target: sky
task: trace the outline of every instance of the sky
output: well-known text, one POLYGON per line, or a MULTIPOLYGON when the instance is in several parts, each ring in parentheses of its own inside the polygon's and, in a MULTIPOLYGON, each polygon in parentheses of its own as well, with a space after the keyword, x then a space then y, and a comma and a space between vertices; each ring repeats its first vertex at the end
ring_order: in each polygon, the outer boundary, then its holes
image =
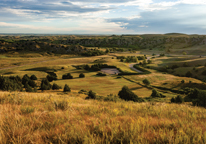
POLYGON ((206 0, 0 0, 0 33, 24 33, 47 34, 154 34, 175 33, 198 34, 206 34, 206 0))

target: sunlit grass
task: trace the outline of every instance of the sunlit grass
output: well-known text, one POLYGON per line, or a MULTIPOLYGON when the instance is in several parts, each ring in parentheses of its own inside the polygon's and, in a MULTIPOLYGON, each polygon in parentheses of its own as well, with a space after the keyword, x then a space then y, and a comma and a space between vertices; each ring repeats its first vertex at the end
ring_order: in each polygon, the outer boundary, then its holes
POLYGON ((42 93, 18 93, 0 92, 0 98, 1 102, 0 107, 1 111, 0 124, 0 143, 76 143, 146 143, 206 143, 206 114, 206 109, 184 105, 164 103, 138 103, 121 101, 116 103, 114 102, 107 102, 92 100, 85 100, 86 95, 72 94, 67 94, 61 95, 42 93), (55 109, 55 103, 55 102, 63 102, 67 105, 67 109, 55 109), (17 101, 20 97, 25 100, 21 103, 16 103, 7 98, 13 96, 13 101, 17 101))

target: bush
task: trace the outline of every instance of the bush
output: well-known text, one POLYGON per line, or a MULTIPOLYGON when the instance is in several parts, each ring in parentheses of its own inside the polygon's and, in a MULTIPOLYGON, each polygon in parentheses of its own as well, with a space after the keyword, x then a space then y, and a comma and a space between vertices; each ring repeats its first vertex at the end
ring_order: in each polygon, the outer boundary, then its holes
POLYGON ((30 79, 30 77, 26 74, 25 74, 22 79, 22 84, 25 85, 30 79))
POLYGON ((119 90, 118 96, 122 99, 126 100, 127 101, 135 101, 133 102, 144 101, 142 99, 138 98, 138 96, 131 91, 127 86, 123 86, 122 90, 120 92, 119 90))
POLYGON ((57 80, 57 77, 53 75, 49 75, 51 74, 47 75, 47 77, 46 77, 50 83, 51 82, 54 80, 57 80))
POLYGON ((68 107, 68 102, 64 100, 60 101, 56 101, 54 102, 55 108, 57 111, 59 109, 63 111, 63 110, 67 110, 69 106, 68 107))
POLYGON ((42 79, 41 83, 40 90, 49 90, 53 87, 52 86, 49 82, 48 79, 42 79))
POLYGON ((183 103, 184 102, 184 98, 183 100, 182 96, 178 95, 178 96, 174 98, 174 96, 171 100, 171 103, 183 103))
POLYGON ((36 81, 30 80, 28 81, 28 85, 32 87, 33 88, 37 86, 38 85, 34 82, 36 81))
POLYGON ((82 72, 79 76, 79 78, 84 78, 85 76, 82 72))
POLYGON ((184 98, 183 100, 182 96, 178 95, 175 99, 175 102, 178 103, 183 103, 184 102, 184 98))
POLYGON ((37 80, 37 77, 35 75, 31 75, 30 79, 33 80, 37 80))
POLYGON ((201 106, 206 107, 206 91, 202 91, 204 90, 200 91, 199 92, 197 96, 197 99, 193 101, 193 105, 201 106))
POLYGON ((142 82, 146 85, 150 85, 150 81, 148 79, 144 79, 142 82))
POLYGON ((60 85, 59 87, 55 82, 52 86, 52 90, 57 90, 61 89, 60 85))
POLYGON ((192 77, 193 74, 189 71, 184 75, 187 77, 192 77))
POLYGON ((174 69, 179 67, 179 66, 175 64, 176 65, 172 65, 171 69, 174 69))
POLYGON ((202 75, 206 75, 206 71, 205 69, 202 73, 202 75))
POLYGON ((65 83, 64 90, 62 91, 67 92, 71 92, 71 91, 70 87, 66 84, 65 83))
POLYGON ((171 103, 175 103, 175 99, 174 96, 171 100, 171 103))
POLYGON ((88 94, 88 98, 92 99, 96 99, 97 95, 96 97, 96 93, 94 93, 91 89, 88 94))
POLYGON ((181 83, 185 83, 184 79, 183 81, 182 79, 181 83))
POLYGON ((77 93, 82 94, 87 94, 87 90, 82 89, 77 93))
POLYGON ((27 85, 25 89, 27 93, 28 92, 33 92, 32 86, 31 88, 28 84, 25 85, 27 85))
POLYGON ((4 91, 17 91, 15 90, 21 91, 22 89, 22 82, 20 77, 19 76, 13 77, 6 77, 0 76, 0 89, 4 91))
POLYGON ((69 73, 65 74, 62 76, 62 79, 73 79, 73 76, 69 73))
POLYGON ((99 72, 95 75, 100 76, 106 76, 106 74, 99 72))
POLYGON ((151 64, 152 62, 152 60, 147 60, 148 64, 151 64))
POLYGON ((152 91, 151 97, 155 98, 156 97, 163 98, 167 97, 157 91, 158 90, 154 89, 152 91))

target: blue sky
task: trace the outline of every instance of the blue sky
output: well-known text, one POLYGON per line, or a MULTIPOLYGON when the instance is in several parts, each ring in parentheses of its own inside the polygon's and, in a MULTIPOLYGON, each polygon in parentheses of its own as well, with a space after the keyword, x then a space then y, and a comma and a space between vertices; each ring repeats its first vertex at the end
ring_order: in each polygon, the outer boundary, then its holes
POLYGON ((0 33, 31 33, 62 34, 155 34, 170 33, 175 32, 191 34, 206 34, 206 0, 0 0, 0 33))

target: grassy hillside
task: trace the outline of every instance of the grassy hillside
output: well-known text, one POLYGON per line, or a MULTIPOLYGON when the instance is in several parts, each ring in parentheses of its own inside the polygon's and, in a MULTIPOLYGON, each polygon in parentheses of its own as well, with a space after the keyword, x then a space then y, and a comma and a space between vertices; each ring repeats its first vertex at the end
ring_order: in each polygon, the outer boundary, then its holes
POLYGON ((0 45, 1 52, 0 57, 0 89, 5 91, 0 91, 0 143, 4 144, 9 143, 145 143, 206 143, 206 108, 206 85, 205 81, 206 71, 206 58, 204 54, 205 49, 204 36, 177 34, 173 33, 164 35, 143 35, 99 36, 1 36, 0 45), (64 87, 67 83, 72 92, 63 92, 64 87), (126 86, 126 90, 119 95, 119 91, 124 87, 122 86, 126 86), (89 97, 89 90, 92 94, 97 93, 94 97, 89 97), (112 74, 107 71, 116 71, 112 74), (133 101, 124 101, 122 98, 133 101), (102 72, 102 68, 107 69, 102 72))
POLYGON ((206 111, 204 108, 192 107, 187 105, 183 105, 162 103, 138 103, 121 101, 116 103, 93 100, 85 100, 86 95, 78 94, 75 91, 69 94, 59 93, 16 93, 0 92, 0 106, 2 111, 0 119, 0 142, 2 143, 202 143, 206 143, 206 127, 205 123, 206 117, 206 111))

